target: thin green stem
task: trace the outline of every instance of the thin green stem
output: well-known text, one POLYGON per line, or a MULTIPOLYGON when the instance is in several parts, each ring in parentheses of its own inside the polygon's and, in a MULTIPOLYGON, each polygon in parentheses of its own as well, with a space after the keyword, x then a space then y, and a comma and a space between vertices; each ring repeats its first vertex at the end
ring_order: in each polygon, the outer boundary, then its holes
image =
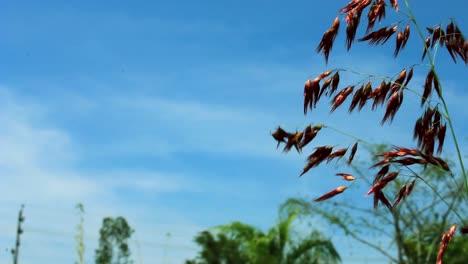
MULTIPOLYGON (((440 99, 446 115, 447 122, 448 122, 452 138, 456 149, 459 162, 462 172, 464 182, 467 201, 468 203, 468 176, 467 176, 460 147, 457 138, 455 134, 455 130, 450 116, 447 104, 442 94, 442 85, 436 70, 435 69, 435 65, 434 58, 432 57, 428 47, 425 45, 425 49, 428 54, 428 58, 431 66, 430 66, 434 73, 434 77, 435 81, 439 84, 440 90, 440 99)), ((405 3, 411 17, 411 20, 417 29, 419 35, 424 43, 425 43, 425 39, 421 29, 414 17, 414 15, 409 5, 408 0, 405 0, 405 3)))
POLYGON ((434 193, 442 200, 445 205, 447 205, 448 209, 454 213, 460 220, 463 224, 464 220, 461 216, 457 211, 453 209, 453 207, 449 205, 449 204, 442 195, 438 192, 436 188, 430 184, 430 183, 420 176, 410 168, 407 165, 406 168, 412 172, 415 177, 423 181, 427 186, 431 188, 434 193))
POLYGON ((324 128, 326 128, 332 130, 336 132, 352 138, 358 140, 356 141, 362 142, 368 145, 372 145, 372 144, 360 138, 348 133, 332 127, 331 126, 323 125, 321 126, 324 128))

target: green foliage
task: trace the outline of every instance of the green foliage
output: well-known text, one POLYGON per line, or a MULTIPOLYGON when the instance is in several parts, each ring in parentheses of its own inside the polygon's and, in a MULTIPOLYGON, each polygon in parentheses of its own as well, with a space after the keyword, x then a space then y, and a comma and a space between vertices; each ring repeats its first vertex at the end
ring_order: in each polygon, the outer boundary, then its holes
MULTIPOLYGON (((437 253, 441 235, 439 231, 445 228, 441 223, 431 223, 417 233, 405 238, 404 243, 408 251, 408 263, 435 263, 437 258, 437 253)), ((456 264, 465 264, 467 260, 468 244, 468 239, 458 236, 454 236, 450 243, 450 245, 447 249, 444 258, 445 263, 456 264)))
POLYGON ((202 248, 196 259, 187 261, 186 264, 206 264, 229 263, 253 263, 257 264, 269 263, 273 264, 314 263, 340 263, 340 257, 330 240, 326 238, 318 231, 313 231, 306 236, 299 236, 293 228, 293 224, 297 218, 297 212, 290 207, 282 205, 279 211, 279 221, 265 233, 263 231, 244 223, 238 222, 234 222, 216 227, 211 231, 204 231, 197 236, 195 240, 202 248))
POLYGON ((110 217, 103 218, 103 223, 100 232, 99 246, 96 252, 95 261, 96 259, 96 264, 124 264, 133 263, 130 259, 130 250, 128 245, 128 241, 134 231, 128 224, 125 218, 121 217, 118 217, 114 219, 110 217))
MULTIPOLYGON (((390 213, 387 208, 379 207, 372 209, 367 204, 359 205, 352 201, 321 203, 312 203, 304 199, 289 199, 284 205, 292 208, 302 215, 311 215, 320 217, 349 237, 380 253, 391 262, 403 264, 409 263, 418 264, 435 263, 442 235, 457 218, 453 210, 463 208, 463 185, 461 180, 457 181, 439 167, 429 166, 414 173, 432 179, 428 185, 420 184, 412 191, 411 195, 404 198, 400 204, 395 206, 390 213), (454 182, 458 189, 453 189, 454 182)), ((446 263, 465 263, 468 241, 466 237, 455 236, 447 249, 445 256, 446 263)), ((357 177, 366 186, 372 184, 371 180, 374 173, 363 164, 352 167, 357 177)), ((398 193, 399 188, 404 184, 404 180, 396 179, 393 183, 388 185, 387 189, 394 193, 398 193)), ((368 149, 372 157, 389 149, 387 145, 379 145, 368 149)), ((356 180, 355 185, 360 184, 356 180)))

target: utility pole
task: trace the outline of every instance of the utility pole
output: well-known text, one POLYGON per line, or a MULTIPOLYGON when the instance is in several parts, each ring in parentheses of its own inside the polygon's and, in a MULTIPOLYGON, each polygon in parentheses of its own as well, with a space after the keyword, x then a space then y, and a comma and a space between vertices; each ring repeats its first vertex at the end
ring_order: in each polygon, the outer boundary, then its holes
POLYGON ((16 241, 15 248, 11 250, 11 252, 13 256, 13 264, 18 264, 18 259, 20 243, 20 237, 23 232, 22 225, 25 219, 23 215, 23 213, 24 205, 21 205, 21 208, 19 212, 18 220, 16 237, 16 241))

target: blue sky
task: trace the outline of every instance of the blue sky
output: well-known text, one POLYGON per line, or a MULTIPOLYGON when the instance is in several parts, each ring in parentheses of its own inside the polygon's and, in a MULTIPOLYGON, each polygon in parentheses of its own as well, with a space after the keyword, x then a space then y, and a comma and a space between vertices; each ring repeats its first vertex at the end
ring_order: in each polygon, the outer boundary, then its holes
MULTIPOLYGON (((337 179, 317 180, 335 172, 334 168, 320 167, 298 180, 304 158, 294 153, 283 155, 269 135, 279 124, 290 130, 303 128, 308 123, 324 123, 374 142, 386 141, 413 144, 404 131, 412 129, 418 107, 408 106, 398 113, 393 127, 378 125, 383 113, 356 113, 349 117, 344 109, 330 116, 325 100, 316 111, 306 117, 302 115, 303 85, 307 78, 314 77, 329 68, 341 67, 393 76, 421 55, 414 31, 412 41, 396 61, 388 62, 394 52, 392 40, 387 48, 368 47, 365 43, 356 44, 350 54, 345 53, 342 27, 327 67, 315 50, 322 34, 330 25, 338 11, 347 1, 239 1, 5 1, 0 4, 0 169, 3 181, 0 191, 0 245, 3 249, 13 245, 17 211, 21 203, 26 204, 26 229, 21 255, 22 263, 66 263, 75 260, 73 235, 78 219, 74 205, 82 201, 86 210, 86 257, 91 262, 102 217, 124 215, 136 230, 135 239, 141 246, 132 248, 135 258, 151 264, 156 259, 178 263, 195 254, 195 246, 191 241, 195 233, 214 225, 240 220, 264 228, 273 224, 279 204, 289 197, 315 197, 343 183, 337 179)), ((441 51, 437 61, 441 64, 440 73, 445 80, 445 92, 465 154, 467 149, 466 118, 465 106, 468 94, 462 85, 466 79, 466 65, 453 66, 445 51, 441 51)), ((466 4, 463 0, 439 2, 433 0, 413 3, 414 12, 422 25, 431 26, 448 17, 455 17, 462 30, 467 28, 466 4)), ((353 263, 349 256, 376 256, 344 239, 334 238, 346 263, 353 263)), ((317 143, 349 145, 354 141, 329 130, 317 137, 317 143)), ((425 68, 414 76, 416 88, 423 82, 425 68)), ((9 261, 9 252, 1 250, 0 262, 9 261)), ((407 103, 418 103, 418 98, 407 96, 407 103)), ((356 80, 355 76, 347 75, 342 82, 356 80)), ((317 221, 317 227, 325 232, 328 228, 317 221)), ((448 139, 447 150, 454 149, 448 139)), ((388 18, 394 17, 388 8, 388 18)))

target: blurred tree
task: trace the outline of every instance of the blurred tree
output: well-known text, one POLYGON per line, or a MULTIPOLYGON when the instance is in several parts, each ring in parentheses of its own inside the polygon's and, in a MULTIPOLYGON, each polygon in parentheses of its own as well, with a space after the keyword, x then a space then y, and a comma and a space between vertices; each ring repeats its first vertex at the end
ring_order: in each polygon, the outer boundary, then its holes
MULTIPOLYGON (((367 204, 358 205, 355 201, 312 203, 305 199, 289 199, 284 205, 295 209, 303 215, 316 216, 320 217, 341 230, 347 236, 379 252, 392 263, 407 264, 405 263, 418 264, 435 263, 440 242, 442 235, 452 223, 456 221, 457 216, 454 209, 460 212, 466 211, 463 207, 463 182, 456 182, 454 177, 439 167, 429 166, 428 167, 404 178, 395 180, 394 184, 390 187, 393 193, 398 193, 399 188, 404 184, 408 184, 414 177, 421 178, 414 175, 425 175, 432 183, 427 182, 413 189, 412 193, 397 205, 392 208, 391 213, 386 207, 378 207, 374 210, 369 208, 367 204), (453 189, 453 182, 459 189, 453 189), (380 245, 390 245, 384 248, 380 245)), ((448 263, 459 264, 468 263, 468 239, 461 237, 454 237, 443 259, 448 263)), ((357 179, 365 183, 366 187, 371 185, 372 172, 359 165, 353 167, 357 179)), ((379 145, 369 149, 373 158, 377 153, 381 153, 389 147, 385 145, 379 145)), ((359 184, 357 180, 354 184, 359 184)))
POLYGON ((95 260, 97 264, 124 264, 133 263, 130 259, 130 252, 128 244, 128 240, 131 236, 134 231, 128 224, 125 218, 121 217, 118 217, 114 219, 110 217, 103 218, 103 223, 100 232, 99 246, 96 252, 95 260))
POLYGON ((312 231, 306 236, 301 236, 293 229, 293 225, 298 215, 297 211, 283 204, 280 208, 278 222, 266 233, 250 225, 239 222, 233 222, 229 224, 216 227, 211 231, 203 231, 194 239, 202 248, 196 259, 186 261, 186 264, 207 264, 230 263, 256 263, 261 264, 265 263, 278 264, 309 263, 307 264, 322 263, 339 263, 341 259, 338 253, 329 239, 323 237, 321 233, 317 231, 312 231))

